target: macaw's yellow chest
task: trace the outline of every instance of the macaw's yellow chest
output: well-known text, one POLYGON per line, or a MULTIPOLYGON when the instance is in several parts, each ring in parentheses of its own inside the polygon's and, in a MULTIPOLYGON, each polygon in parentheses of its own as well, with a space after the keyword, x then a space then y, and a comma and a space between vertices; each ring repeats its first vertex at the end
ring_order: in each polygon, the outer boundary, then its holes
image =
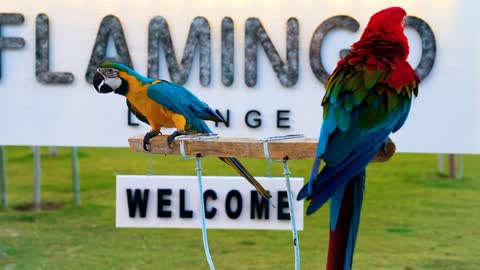
POLYGON ((136 79, 127 77, 127 81, 129 85, 129 89, 126 96, 131 105, 133 110, 135 110, 147 118, 152 130, 160 130, 161 127, 176 128, 184 131, 186 122, 185 117, 170 110, 158 103, 148 97, 147 92, 147 88, 152 84, 143 84, 136 79))

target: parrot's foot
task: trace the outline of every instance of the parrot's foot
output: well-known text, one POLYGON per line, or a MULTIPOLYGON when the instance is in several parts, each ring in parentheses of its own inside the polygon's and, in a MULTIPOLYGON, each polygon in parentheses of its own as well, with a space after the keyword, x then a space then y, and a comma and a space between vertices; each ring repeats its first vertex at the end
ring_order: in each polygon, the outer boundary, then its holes
POLYGON ((172 133, 172 134, 168 136, 167 141, 168 147, 171 149, 173 149, 172 144, 174 141, 176 137, 183 135, 189 135, 193 133, 182 131, 176 130, 176 131, 172 133))
POLYGON ((150 152, 151 149, 149 147, 150 143, 150 139, 160 134, 161 136, 161 132, 159 131, 152 130, 148 132, 147 132, 144 137, 143 143, 143 147, 145 151, 150 152))

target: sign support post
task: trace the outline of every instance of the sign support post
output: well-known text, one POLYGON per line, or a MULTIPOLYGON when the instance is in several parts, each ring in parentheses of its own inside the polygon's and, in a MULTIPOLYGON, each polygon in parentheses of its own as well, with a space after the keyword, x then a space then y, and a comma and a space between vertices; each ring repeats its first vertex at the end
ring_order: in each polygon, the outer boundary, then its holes
POLYGON ((80 178, 79 174, 78 155, 78 147, 72 147, 72 173, 73 183, 74 203, 75 205, 79 206, 81 201, 80 198, 80 178))
POLYGON ((40 161, 41 163, 40 152, 40 147, 38 146, 33 146, 34 166, 34 208, 36 209, 40 209, 41 197, 41 192, 40 194, 41 188, 40 186, 41 182, 41 166, 40 161))
POLYGON ((6 170, 4 152, 4 146, 0 146, 0 199, 2 207, 5 209, 8 207, 7 198, 7 181, 6 170))
POLYGON ((445 155, 443 154, 438 154, 438 161, 437 168, 438 172, 440 175, 444 174, 445 170, 445 155))
POLYGON ((457 156, 456 171, 456 179, 462 179, 463 177, 463 156, 464 155, 460 154, 455 155, 457 156))

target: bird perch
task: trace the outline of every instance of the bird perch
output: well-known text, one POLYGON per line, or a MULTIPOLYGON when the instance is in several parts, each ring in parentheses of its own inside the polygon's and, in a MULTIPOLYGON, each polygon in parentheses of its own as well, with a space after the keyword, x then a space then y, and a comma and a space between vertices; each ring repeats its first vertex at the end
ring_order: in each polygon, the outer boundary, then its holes
MULTIPOLYGON (((262 141, 254 138, 234 138, 220 137, 216 139, 196 141, 185 141, 185 148, 186 154, 215 157, 230 156, 240 158, 265 158, 262 141)), ((270 155, 272 159, 282 159, 287 158, 291 160, 313 160, 317 145, 317 139, 309 138, 298 138, 280 141, 273 141, 269 142, 270 155)), ((179 142, 175 141, 172 146, 173 150, 167 146, 167 135, 153 137, 150 142, 151 153, 157 154, 170 155, 179 154, 179 142)), ((388 141, 386 151, 379 151, 372 162, 384 162, 389 160, 394 154, 396 149, 395 145, 392 141, 388 141)), ((132 151, 137 152, 145 152, 143 149, 143 135, 139 135, 129 139, 129 144, 132 151)))

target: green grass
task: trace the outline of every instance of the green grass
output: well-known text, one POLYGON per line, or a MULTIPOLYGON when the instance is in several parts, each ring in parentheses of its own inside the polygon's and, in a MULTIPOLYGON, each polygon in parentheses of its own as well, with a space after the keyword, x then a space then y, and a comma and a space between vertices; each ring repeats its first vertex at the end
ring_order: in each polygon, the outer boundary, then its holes
MULTIPOLYGON (((9 210, 0 210, 0 269, 71 269, 126 269, 207 269, 200 230, 146 229, 115 229, 115 174, 146 174, 149 167, 149 155, 132 153, 128 149, 108 148, 80 148, 80 160, 82 206, 72 206, 70 149, 59 147, 59 157, 49 157, 46 148, 42 149, 42 201, 65 203, 65 207, 57 210, 22 212, 13 208, 33 201, 33 164, 31 150, 26 147, 6 147, 7 162, 9 210)), ((465 179, 458 181, 439 176, 436 172, 436 155, 398 154, 386 164, 373 164, 368 168, 366 192, 353 269, 444 270, 465 270, 480 269, 480 156, 464 156, 465 179)), ((217 269, 292 269, 294 257, 290 231, 247 231, 209 230, 211 250, 217 269)), ((303 269, 324 269, 328 242, 328 207, 324 207, 313 216, 305 217, 305 230, 299 234, 303 269)), ((154 174, 195 174, 193 161, 184 161, 178 156, 154 156, 154 174)), ((233 175, 233 171, 215 159, 204 159, 205 175, 233 175)), ((291 161, 291 170, 294 176, 306 177, 311 164, 307 161, 291 161)), ((245 165, 256 175, 266 175, 267 163, 261 160, 246 160, 245 165)), ((272 170, 277 175, 281 175, 281 168, 276 163, 272 170)))

